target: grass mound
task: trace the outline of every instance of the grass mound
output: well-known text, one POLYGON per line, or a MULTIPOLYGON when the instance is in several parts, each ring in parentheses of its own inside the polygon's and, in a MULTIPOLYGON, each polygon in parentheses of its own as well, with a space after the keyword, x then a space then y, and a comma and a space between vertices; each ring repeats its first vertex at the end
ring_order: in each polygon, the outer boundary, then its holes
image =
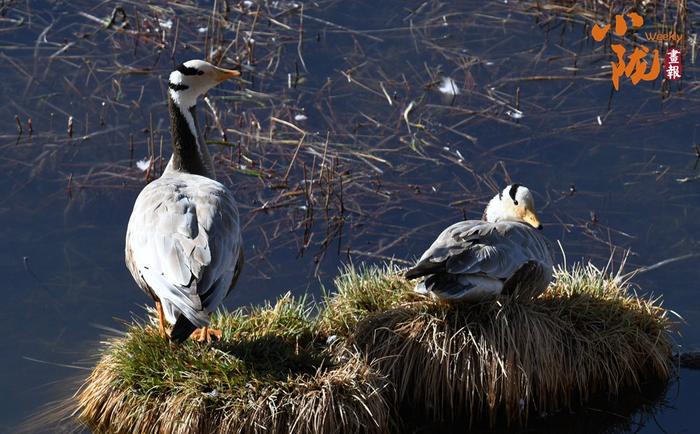
POLYGON ((637 297, 619 275, 611 275, 590 265, 575 266, 572 271, 557 270, 554 282, 543 296, 528 303, 509 299, 472 305, 450 305, 417 297, 411 292, 412 284, 404 280, 396 269, 349 270, 336 281, 340 293, 329 299, 322 326, 343 334, 359 348, 394 384, 401 403, 426 413, 437 420, 465 416, 474 421, 486 419, 493 424, 497 418, 508 423, 524 423, 533 409, 538 414, 554 412, 586 401, 595 394, 603 393, 614 396, 630 388, 638 390, 646 380, 667 381, 672 371, 670 331, 671 324, 666 312, 655 300, 637 297))
POLYGON ((99 432, 187 433, 262 432, 326 433, 395 431, 399 409, 411 409, 409 416, 423 415, 419 420, 447 420, 466 417, 471 422, 526 424, 529 414, 553 413, 601 396, 612 397, 630 389, 639 391, 644 382, 666 383, 671 373, 670 319, 656 300, 635 296, 624 279, 589 265, 574 267, 572 271, 557 270, 555 281, 540 298, 527 302, 505 298, 474 305, 448 305, 416 295, 396 267, 349 269, 336 280, 337 293, 328 296, 318 312, 310 303, 286 295, 273 305, 214 316, 212 325, 223 330, 223 339, 211 346, 190 341, 179 347, 160 339, 154 325, 132 325, 126 334, 106 342, 100 361, 78 393, 76 414, 91 428, 99 432))
POLYGON ((215 317, 212 324, 223 331, 223 339, 211 346, 189 341, 179 348, 163 340, 151 326, 132 325, 125 336, 108 341, 100 361, 78 394, 78 415, 89 427, 99 432, 122 433, 209 433, 366 432, 378 432, 389 423, 391 409, 382 390, 387 384, 358 354, 328 348, 318 343, 316 329, 305 301, 285 296, 274 305, 215 317))

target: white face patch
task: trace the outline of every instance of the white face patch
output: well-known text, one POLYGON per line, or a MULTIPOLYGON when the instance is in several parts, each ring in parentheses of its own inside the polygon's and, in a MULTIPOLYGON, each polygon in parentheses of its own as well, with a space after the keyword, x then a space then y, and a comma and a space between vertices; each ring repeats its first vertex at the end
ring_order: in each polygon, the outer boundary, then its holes
POLYGON ((490 222, 495 222, 503 220, 520 220, 518 209, 522 212, 522 207, 534 212, 534 199, 529 189, 521 185, 514 184, 508 186, 501 192, 492 198, 485 211, 485 219, 490 222))
POLYGON ((518 201, 519 205, 523 206, 527 209, 534 210, 534 199, 531 192, 528 188, 520 185, 516 193, 516 201, 518 201))
POLYGON ((534 209, 534 199, 529 189, 526 187, 519 184, 514 184, 507 186, 499 195, 500 200, 508 200, 515 206, 522 206, 530 209, 534 209))
POLYGON ((183 113, 192 106, 196 105, 196 101, 199 95, 205 92, 197 93, 197 87, 193 80, 188 78, 178 71, 173 71, 169 77, 169 94, 177 106, 183 109, 183 113))
POLYGON ((216 73, 217 68, 209 63, 201 60, 191 60, 180 65, 170 74, 168 86, 170 95, 176 105, 184 111, 195 105, 198 97, 219 83, 216 73))

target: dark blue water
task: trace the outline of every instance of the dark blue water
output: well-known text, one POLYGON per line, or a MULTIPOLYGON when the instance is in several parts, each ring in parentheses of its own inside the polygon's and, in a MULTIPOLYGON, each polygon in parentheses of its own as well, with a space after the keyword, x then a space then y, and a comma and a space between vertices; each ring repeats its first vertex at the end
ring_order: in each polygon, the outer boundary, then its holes
MULTIPOLYGON (((571 22, 527 11, 529 5, 387 1, 383 2, 323 2, 305 5, 303 44, 298 48, 300 16, 285 3, 264 5, 261 11, 290 29, 263 19, 256 23, 254 56, 248 55, 243 35, 227 52, 241 54, 246 83, 225 85, 210 93, 233 148, 216 146, 218 174, 240 200, 249 263, 235 292, 225 301, 228 308, 273 299, 284 292, 320 294, 344 262, 378 262, 389 256, 408 261, 421 253, 444 226, 461 218, 479 216, 495 188, 514 180, 534 189, 547 236, 562 243, 569 263, 583 259, 604 266, 612 253, 617 268, 622 252, 629 248, 628 270, 677 257, 689 257, 635 277, 639 292, 663 296, 665 305, 685 318, 677 341, 687 349, 698 349, 700 306, 695 293, 700 274, 700 222, 700 181, 678 181, 700 175, 694 146, 699 143, 697 67, 687 55, 683 78, 664 97, 659 80, 633 86, 624 78, 619 92, 611 93, 608 47, 593 43, 579 17, 571 22), (324 151, 344 175, 342 214, 337 190, 325 215, 322 194, 317 192, 313 222, 305 226, 304 194, 280 195, 299 190, 311 173, 318 173, 324 151), (442 77, 452 77, 461 93, 447 98, 436 90, 442 77), (301 133, 270 118, 293 123, 307 133, 297 156, 293 158, 301 133), (286 190, 278 188, 291 163, 286 190), (523 117, 514 116, 517 103, 523 117)), ((210 49, 211 34, 220 34, 227 44, 235 37, 235 29, 218 29, 209 22, 212 5, 147 7, 127 3, 124 8, 131 27, 107 29, 90 17, 109 18, 115 3, 31 2, 0 6, 0 95, 0 179, 2 183, 0 268, 5 282, 0 317, 5 335, 0 361, 0 428, 7 432, 45 403, 68 393, 67 379, 84 373, 106 328, 121 328, 119 321, 142 315, 148 298, 137 289, 123 263, 123 237, 133 202, 146 179, 135 163, 147 156, 149 139, 156 155, 169 153, 164 78, 175 63, 201 57, 210 49), (18 137, 14 116, 20 117, 24 133, 18 137), (67 136, 68 117, 73 116, 73 137, 67 136)), ((693 432, 699 378, 696 372, 682 371, 680 381, 670 387, 660 410, 622 430, 693 432)), ((222 140, 209 110, 199 104, 209 140, 222 140)), ((229 18, 250 30, 252 15, 240 15, 232 2, 229 18)))

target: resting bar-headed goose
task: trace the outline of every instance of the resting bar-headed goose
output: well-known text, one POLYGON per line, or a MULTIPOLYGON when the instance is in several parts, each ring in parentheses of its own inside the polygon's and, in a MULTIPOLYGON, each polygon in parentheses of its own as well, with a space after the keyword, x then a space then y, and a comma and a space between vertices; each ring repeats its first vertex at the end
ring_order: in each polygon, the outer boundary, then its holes
POLYGON ((496 195, 487 206, 482 220, 469 220, 453 224, 442 232, 414 266, 404 274, 408 279, 423 278, 414 291, 447 300, 478 301, 502 294, 512 294, 534 298, 544 291, 552 278, 553 260, 549 244, 541 232, 542 227, 535 212, 533 196, 527 188, 518 184, 512 184, 496 195))

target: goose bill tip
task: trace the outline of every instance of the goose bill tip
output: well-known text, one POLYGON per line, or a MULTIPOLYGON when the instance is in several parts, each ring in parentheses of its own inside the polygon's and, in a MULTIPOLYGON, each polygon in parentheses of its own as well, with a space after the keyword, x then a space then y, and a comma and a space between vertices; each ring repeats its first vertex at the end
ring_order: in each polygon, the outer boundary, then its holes
POLYGON ((221 69, 218 71, 217 80, 220 82, 230 79, 239 77, 241 75, 240 71, 236 70, 233 70, 221 69))

